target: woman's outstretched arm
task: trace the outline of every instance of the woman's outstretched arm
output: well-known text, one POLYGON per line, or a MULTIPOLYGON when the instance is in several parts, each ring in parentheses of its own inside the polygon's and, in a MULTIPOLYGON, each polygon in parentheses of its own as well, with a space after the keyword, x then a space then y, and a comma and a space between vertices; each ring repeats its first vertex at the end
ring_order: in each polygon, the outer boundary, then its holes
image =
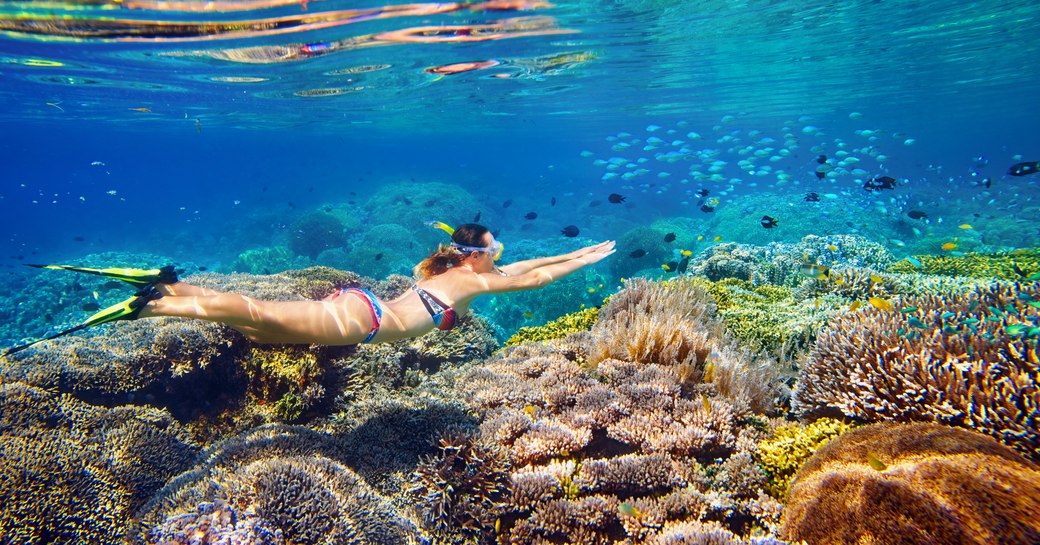
POLYGON ((521 275, 538 268, 575 259, 594 251, 608 244, 613 245, 612 241, 605 242, 585 247, 575 251, 564 254, 515 262, 504 266, 498 269, 508 275, 521 275))
POLYGON ((547 265, 539 266, 521 274, 504 276, 487 273, 479 275, 483 282, 482 291, 486 293, 498 293, 527 290, 542 287, 562 278, 586 266, 596 263, 614 253, 615 241, 607 241, 558 257, 575 256, 561 261, 555 261, 547 265))

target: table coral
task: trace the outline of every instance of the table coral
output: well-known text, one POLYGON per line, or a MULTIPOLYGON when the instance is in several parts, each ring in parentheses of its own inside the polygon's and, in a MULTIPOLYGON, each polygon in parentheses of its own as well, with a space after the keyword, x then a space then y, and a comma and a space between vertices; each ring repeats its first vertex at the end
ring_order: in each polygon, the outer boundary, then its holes
POLYGON ((803 413, 830 408, 854 418, 872 420, 932 421, 971 428, 989 434, 1035 458, 1040 450, 1040 362, 1037 344, 1040 310, 1033 304, 1040 299, 1040 283, 1016 284, 1001 283, 966 294, 915 296, 896 301, 896 310, 886 312, 873 308, 837 315, 821 334, 798 383, 794 400, 796 409, 803 413))
POLYGON ((935 424, 900 424, 888 422, 854 430, 825 445, 799 471, 791 487, 784 516, 784 530, 787 538, 812 543, 872 543, 880 545, 902 543, 995 543, 1028 545, 1040 542, 1040 468, 989 437, 973 432, 935 424))
POLYGON ((918 255, 913 257, 920 263, 920 267, 906 259, 893 263, 888 270, 899 273, 918 273, 934 275, 959 276, 1011 280, 1021 280, 1025 276, 1040 272, 1040 249, 1034 248, 989 254, 975 253, 968 253, 959 256, 947 255, 918 255))

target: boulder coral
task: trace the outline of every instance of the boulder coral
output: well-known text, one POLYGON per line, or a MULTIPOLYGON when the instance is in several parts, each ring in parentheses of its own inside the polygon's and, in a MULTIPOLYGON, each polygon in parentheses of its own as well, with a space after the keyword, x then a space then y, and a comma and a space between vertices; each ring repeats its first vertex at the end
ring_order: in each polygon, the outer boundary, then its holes
POLYGON ((126 536, 126 529, 135 511, 172 476, 190 465, 198 449, 186 432, 166 411, 141 407, 95 407, 74 399, 20 383, 6 383, 0 390, 0 495, 5 499, 0 506, 0 541, 27 545, 49 543, 104 543, 117 541, 126 536))
POLYGON ((845 434, 823 447, 800 469, 790 489, 784 515, 784 532, 786 539, 812 543, 937 544, 969 544, 998 543, 1010 545, 1028 545, 1040 542, 1040 467, 983 434, 936 424, 900 424, 889 422, 861 428, 845 434))
POLYGON ((417 529, 343 462, 343 451, 334 439, 304 428, 271 425, 254 429, 240 436, 219 443, 204 451, 197 467, 171 480, 139 513, 133 537, 141 543, 221 543, 236 537, 246 542, 316 544, 320 543, 409 544, 418 542, 417 529))
POLYGON ((794 408, 804 414, 830 410, 863 420, 931 421, 970 428, 991 435, 1035 459, 1040 451, 1040 363, 1037 346, 1040 292, 1040 283, 1021 284, 1000 283, 965 294, 915 296, 896 301, 896 310, 886 311, 872 308, 836 315, 820 336, 794 391, 794 408))

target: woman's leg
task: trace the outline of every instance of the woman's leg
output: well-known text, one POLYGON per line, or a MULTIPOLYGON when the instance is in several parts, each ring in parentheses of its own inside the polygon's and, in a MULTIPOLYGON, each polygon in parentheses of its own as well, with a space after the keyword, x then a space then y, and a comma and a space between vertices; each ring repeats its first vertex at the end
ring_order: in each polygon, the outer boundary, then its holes
POLYGON ((371 327, 371 317, 366 304, 358 298, 341 298, 336 301, 264 301, 237 294, 223 293, 181 283, 159 286, 165 297, 147 303, 138 317, 169 316, 200 319, 225 324, 238 329, 254 341, 268 343, 287 343, 339 345, 356 344, 364 339, 371 327))

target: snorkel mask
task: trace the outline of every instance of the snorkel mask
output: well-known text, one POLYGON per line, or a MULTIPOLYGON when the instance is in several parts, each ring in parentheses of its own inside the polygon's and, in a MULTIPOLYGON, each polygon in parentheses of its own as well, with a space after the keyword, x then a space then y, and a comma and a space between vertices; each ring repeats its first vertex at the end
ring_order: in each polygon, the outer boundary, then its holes
MULTIPOLYGON (((481 252, 489 254, 494 261, 498 261, 502 256, 504 249, 504 245, 496 239, 489 247, 480 247, 464 245, 452 241, 449 246, 459 251, 464 253, 473 252, 481 252)), ((435 228, 441 229, 450 235, 454 235, 454 229, 445 223, 437 221, 432 221, 427 224, 435 228)))

